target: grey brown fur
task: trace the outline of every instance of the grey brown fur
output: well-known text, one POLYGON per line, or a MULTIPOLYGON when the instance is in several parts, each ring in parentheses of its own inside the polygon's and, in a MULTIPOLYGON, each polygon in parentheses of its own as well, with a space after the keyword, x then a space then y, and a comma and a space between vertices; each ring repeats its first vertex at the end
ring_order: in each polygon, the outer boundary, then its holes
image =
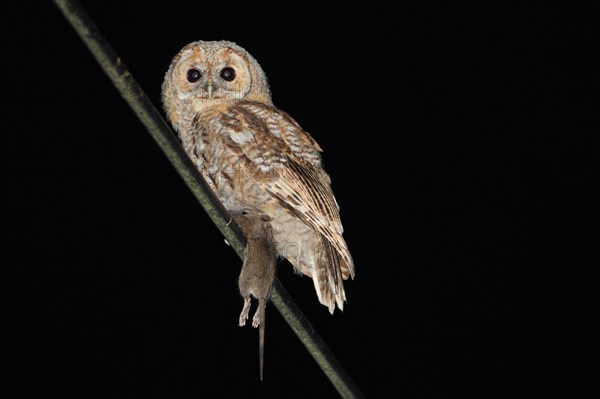
POLYGON ((260 379, 263 379, 265 319, 266 302, 270 296, 272 285, 275 277, 277 253, 270 222, 270 217, 251 210, 242 211, 232 212, 232 216, 247 239, 247 243, 243 265, 238 280, 239 289, 244 301, 243 308, 239 317, 239 326, 244 326, 248 317, 252 296, 258 299, 258 307, 251 322, 253 327, 259 327, 259 357, 260 379))

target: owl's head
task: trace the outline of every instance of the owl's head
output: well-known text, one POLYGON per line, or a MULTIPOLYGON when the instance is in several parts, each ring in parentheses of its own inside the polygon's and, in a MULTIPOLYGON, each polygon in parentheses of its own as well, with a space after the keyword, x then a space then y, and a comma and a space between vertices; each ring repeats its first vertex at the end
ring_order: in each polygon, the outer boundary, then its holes
POLYGON ((182 113, 195 114, 203 109, 220 103, 237 101, 241 99, 258 101, 263 103, 272 104, 267 79, 262 69, 256 60, 244 49, 232 42, 224 41, 196 41, 187 45, 174 57, 166 74, 162 87, 162 102, 168 117, 175 126, 182 113))

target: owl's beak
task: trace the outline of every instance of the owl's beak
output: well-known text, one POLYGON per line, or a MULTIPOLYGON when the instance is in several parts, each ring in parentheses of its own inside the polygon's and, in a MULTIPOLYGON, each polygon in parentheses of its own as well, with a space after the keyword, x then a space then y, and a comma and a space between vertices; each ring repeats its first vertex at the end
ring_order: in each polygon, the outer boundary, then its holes
POLYGON ((214 90, 214 86, 212 82, 208 81, 205 87, 205 89, 207 93, 209 98, 211 98, 214 90))

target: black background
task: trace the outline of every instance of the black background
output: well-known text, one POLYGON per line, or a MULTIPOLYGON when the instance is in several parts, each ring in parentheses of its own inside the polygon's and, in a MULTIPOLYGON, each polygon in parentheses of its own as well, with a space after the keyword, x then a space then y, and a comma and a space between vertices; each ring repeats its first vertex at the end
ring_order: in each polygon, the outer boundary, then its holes
MULTIPOLYGON (((550 393, 574 396, 586 379, 583 364, 586 354, 583 306, 587 291, 579 287, 580 272, 592 263, 583 254, 591 242, 585 232, 590 227, 592 132, 597 134, 598 108, 592 106, 598 19, 595 10, 563 6, 558 2, 514 6, 398 5, 396 11, 382 5, 344 6, 331 11, 296 3, 276 6, 193 1, 111 3, 83 1, 85 7, 155 105, 160 108, 160 85, 171 58, 190 41, 230 39, 250 51, 269 76, 275 105, 291 114, 324 147, 324 162, 340 204, 346 237, 357 267, 356 279, 346 284, 348 302, 344 312, 332 316, 318 302, 311 281, 293 274, 288 262, 280 263, 279 278, 366 397, 497 396, 550 393)), ((13 32, 6 39, 16 47, 5 62, 16 70, 8 75, 17 106, 8 108, 5 151, 8 155, 7 260, 19 273, 9 306, 15 312, 14 379, 22 394, 38 391, 63 397, 288 397, 336 397, 336 392, 273 306, 268 306, 265 381, 258 382, 257 330, 236 327, 242 301, 236 288, 240 262, 159 149, 51 2, 41 0, 8 12, 13 32)))

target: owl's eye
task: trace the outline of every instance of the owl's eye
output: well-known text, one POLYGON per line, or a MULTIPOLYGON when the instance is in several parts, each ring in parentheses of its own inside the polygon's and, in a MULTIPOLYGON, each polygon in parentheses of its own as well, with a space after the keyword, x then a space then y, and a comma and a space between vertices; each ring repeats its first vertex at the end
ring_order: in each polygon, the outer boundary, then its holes
POLYGON ((232 81, 234 80, 236 75, 234 69, 230 67, 225 67, 227 68, 223 68, 220 73, 221 78, 227 81, 232 81))
POLYGON ((198 69, 192 68, 187 71, 187 80, 191 83, 197 82, 202 76, 202 74, 198 69))

